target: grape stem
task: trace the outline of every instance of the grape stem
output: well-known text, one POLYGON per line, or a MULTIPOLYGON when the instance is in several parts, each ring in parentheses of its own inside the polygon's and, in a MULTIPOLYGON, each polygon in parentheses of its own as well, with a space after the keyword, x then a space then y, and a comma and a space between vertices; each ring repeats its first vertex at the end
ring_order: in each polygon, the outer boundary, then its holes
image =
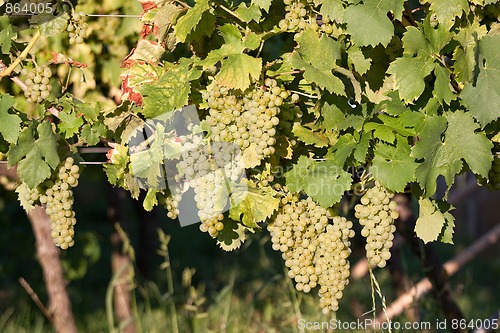
POLYGON ((294 94, 302 95, 302 96, 314 99, 320 99, 320 96, 316 96, 301 92, 300 91, 290 90, 291 93, 296 93, 294 94))
POLYGON ((23 51, 18 57, 8 68, 3 70, 0 74, 0 80, 5 76, 6 76, 10 75, 17 66, 21 63, 23 59, 25 59, 28 54, 35 44, 36 42, 41 36, 40 30, 37 30, 35 34, 29 43, 23 51))

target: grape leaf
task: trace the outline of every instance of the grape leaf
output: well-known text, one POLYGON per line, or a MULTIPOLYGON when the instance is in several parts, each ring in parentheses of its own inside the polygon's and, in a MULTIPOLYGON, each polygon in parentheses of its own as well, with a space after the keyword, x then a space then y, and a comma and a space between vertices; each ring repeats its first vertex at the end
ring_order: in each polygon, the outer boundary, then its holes
POLYGON ((304 127, 298 123, 295 123, 293 126, 292 133, 301 141, 308 145, 313 145, 316 147, 324 147, 329 144, 329 140, 324 136, 307 128, 304 127))
POLYGON ((222 85, 228 88, 246 90, 251 84, 250 78, 257 80, 260 76, 262 65, 262 59, 253 57, 246 54, 234 54, 223 60, 221 64, 221 70, 216 76, 216 80, 222 85))
POLYGON ((158 204, 158 200, 156 194, 160 191, 158 191, 155 189, 149 188, 143 202, 143 208, 147 211, 151 211, 155 205, 156 206, 158 204))
POLYGON ((446 0, 427 0, 426 2, 431 4, 429 9, 434 12, 437 18, 438 22, 444 26, 448 30, 455 24, 456 17, 460 17, 463 13, 468 14, 469 12, 469 5, 467 0, 452 0, 454 1, 446 0))
POLYGON ((335 61, 340 58, 341 52, 341 48, 337 41, 325 35, 320 37, 317 32, 311 29, 306 29, 297 39, 299 46, 297 52, 293 54, 291 60, 294 67, 298 69, 304 69, 304 78, 310 83, 314 83, 322 88, 340 95, 345 95, 345 87, 341 79, 332 74, 332 70, 338 67, 335 61), (317 50, 323 50, 320 52, 317 50))
POLYGON ((434 95, 443 105, 443 102, 448 105, 449 105, 451 101, 457 98, 457 96, 451 85, 450 78, 450 74, 451 74, 450 70, 441 66, 436 66, 434 71, 436 78, 434 86, 434 95))
POLYGON ((164 128, 162 124, 158 123, 153 134, 145 139, 153 142, 150 143, 148 148, 130 155, 130 167, 132 174, 136 177, 144 178, 146 180, 148 187, 156 188, 157 189, 166 187, 163 177, 163 169, 162 167, 164 159, 163 149, 164 139, 164 128))
POLYGON ((425 198, 419 198, 419 216, 416 222, 415 229, 416 235, 426 243, 436 241, 447 223, 447 219, 453 221, 453 216, 450 214, 441 212, 439 208, 429 199, 425 198))
POLYGON ((12 26, 7 26, 7 27, 1 30, 0 33, 0 43, 3 55, 4 54, 9 54, 11 49, 12 41, 13 39, 17 38, 17 33, 16 33, 12 30, 12 26))
POLYGON ((44 13, 32 16, 31 16, 30 20, 30 24, 34 26, 38 26, 42 35, 42 36, 51 37, 57 36, 66 30, 70 16, 65 12, 55 17, 53 13, 44 13))
POLYGON ((432 63, 433 59, 423 55, 422 56, 412 57, 402 57, 397 59, 391 63, 387 72, 395 76, 395 88, 398 89, 400 97, 406 102, 411 102, 420 96, 423 92, 425 88, 425 84, 424 80, 432 71, 434 67, 432 63))
POLYGON ((320 13, 323 15, 327 15, 330 19, 338 23, 344 23, 344 19, 345 9, 341 0, 322 0, 318 1, 314 1, 317 3, 317 2, 321 2, 322 4, 320 9, 320 13))
POLYGON ((62 134, 63 132, 65 138, 69 138, 79 131, 80 126, 82 126, 84 122, 82 118, 77 116, 72 113, 69 113, 63 111, 59 112, 58 116, 61 121, 58 125, 58 128, 62 134))
POLYGON ((500 34, 489 34, 481 39, 478 46, 479 52, 479 58, 478 62, 479 70, 479 74, 474 87, 472 83, 467 83, 461 94, 461 98, 472 114, 481 124, 483 127, 500 117, 500 93, 498 89, 500 86, 500 34))
POLYGON ((187 10, 187 13, 178 19, 175 26, 175 29, 177 37, 181 42, 185 42, 189 34, 194 30, 201 20, 202 16, 205 11, 209 10, 210 7, 207 0, 197 0, 195 6, 187 10))
POLYGON ((404 192, 407 183, 413 181, 415 172, 417 165, 414 160, 410 155, 411 149, 409 145, 404 137, 398 137, 395 147, 393 146, 382 143, 377 144, 375 151, 375 155, 371 171, 375 179, 376 179, 386 188, 394 192, 404 192))
POLYGON ((8 111, 11 107, 15 105, 15 99, 8 94, 3 94, 5 95, 0 96, 0 132, 5 140, 10 143, 15 144, 21 131, 21 127, 20 125, 22 121, 18 115, 8 113, 8 111))
POLYGON ((387 15, 388 11, 386 7, 388 3, 393 3, 393 0, 365 0, 362 4, 352 5, 347 8, 344 16, 347 23, 347 33, 349 33, 356 44, 360 46, 376 46, 377 44, 381 44, 386 47, 391 40, 394 33, 394 27, 387 15))
POLYGON ((104 137, 106 136, 106 132, 107 130, 105 125, 101 123, 97 123, 99 124, 92 124, 94 125, 86 124, 82 127, 81 136, 83 141, 90 145, 95 145, 100 142, 100 137, 104 137))
POLYGON ((276 193, 272 188, 268 187, 257 189, 249 183, 248 186, 248 191, 239 191, 231 193, 231 207, 229 213, 231 218, 238 221, 241 219, 244 226, 251 228, 259 228, 258 223, 264 221, 274 213, 278 209, 280 201, 279 199, 275 198, 276 193))
POLYGON ((359 48, 355 47, 351 47, 347 50, 349 63, 352 64, 357 72, 362 75, 366 73, 370 68, 371 66, 372 60, 368 58, 366 58, 362 51, 359 48))
POLYGON ((244 242, 246 238, 245 233, 246 228, 241 224, 233 220, 229 219, 224 221, 224 227, 217 235, 217 244, 225 251, 232 251, 240 247, 243 242, 244 242))
POLYGON ((245 3, 241 3, 235 11, 239 18, 244 22, 248 23, 252 21, 252 20, 258 23, 260 20, 261 16, 261 12, 258 6, 251 4, 251 5, 247 7, 245 3))
POLYGON ((343 196, 344 192, 350 189, 352 181, 351 175, 345 171, 334 161, 329 160, 323 161, 317 161, 309 160, 306 156, 301 156, 293 169, 285 173, 287 187, 290 191, 295 192, 304 191, 307 195, 311 197, 323 207, 329 207, 339 202, 343 196))
POLYGON ((369 122, 364 125, 364 130, 368 132, 373 130, 373 136, 382 140, 393 144, 396 138, 396 133, 406 137, 411 136, 416 136, 416 131, 410 127, 412 127, 411 123, 403 123, 403 119, 398 117, 392 117, 384 114, 380 114, 376 117, 383 122, 382 124, 375 122, 369 122))
POLYGON ((188 104, 189 94, 191 91, 190 81, 197 79, 202 72, 190 66, 189 61, 186 62, 175 66, 161 75, 157 80, 150 84, 144 84, 137 87, 136 91, 140 93, 143 97, 143 108, 139 111, 147 118, 154 118, 166 113, 179 109, 188 104))
POLYGON ((252 0, 252 4, 257 6, 267 12, 269 12, 269 9, 271 5, 272 1, 273 0, 252 0))
POLYGON ((445 113, 445 118, 437 116, 428 116, 425 120, 424 129, 419 134, 420 139, 412 150, 411 157, 424 160, 416 169, 416 178, 423 188, 426 197, 432 196, 436 190, 436 180, 439 175, 443 175, 449 188, 453 183, 454 176, 462 170, 462 159, 466 161, 473 172, 486 178, 493 158, 491 151, 493 145, 483 132, 475 133, 479 126, 467 112, 459 111, 445 113), (444 143, 440 138, 444 132, 444 143))
POLYGON ((453 55, 453 67, 455 75, 455 78, 459 83, 464 84, 472 80, 473 78, 476 62, 476 51, 479 40, 487 34, 487 30, 485 25, 481 25, 475 20, 472 25, 465 27, 457 32, 453 38, 461 44, 455 48, 453 55))
POLYGON ((50 122, 43 122, 38 125, 37 129, 38 139, 34 138, 34 129, 30 127, 25 128, 20 134, 16 145, 12 146, 8 153, 8 163, 9 167, 18 164, 17 172, 20 178, 27 184, 29 188, 33 189, 51 176, 51 169, 55 170, 59 163, 60 159, 57 150, 57 145, 56 138, 52 130, 50 122))

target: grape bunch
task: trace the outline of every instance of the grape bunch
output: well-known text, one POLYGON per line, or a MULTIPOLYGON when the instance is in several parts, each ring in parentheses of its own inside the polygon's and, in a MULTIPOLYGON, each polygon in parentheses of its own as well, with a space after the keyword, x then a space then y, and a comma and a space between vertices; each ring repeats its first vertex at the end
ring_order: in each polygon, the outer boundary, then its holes
POLYGON ((284 205, 274 221, 268 225, 273 249, 281 252, 286 265, 289 269, 288 276, 296 281, 296 290, 307 293, 317 286, 319 286, 320 303, 324 313, 338 310, 338 301, 342 296, 342 292, 348 283, 350 265, 348 259, 351 252, 349 239, 353 237, 352 222, 348 221, 343 217, 333 217, 330 211, 317 205, 310 197, 304 200, 293 199, 284 205), (330 224, 331 218, 334 224, 330 224))
POLYGON ((296 290, 308 293, 313 288, 317 286, 319 278, 319 271, 314 265, 314 257, 319 244, 319 236, 325 229, 331 217, 332 217, 329 211, 319 206, 309 197, 307 199, 296 202, 293 201, 284 205, 281 211, 276 217, 273 223, 268 225, 268 230, 271 236, 272 246, 274 250, 282 252, 282 256, 285 261, 285 265, 289 268, 288 276, 296 281, 296 290))
POLYGON ((478 176, 477 181, 479 185, 484 186, 491 190, 495 190, 500 189, 500 156, 496 154, 493 160, 491 168, 488 175, 488 179, 478 176))
POLYGON ((67 25, 67 30, 69 33, 69 40, 70 44, 81 44, 85 41, 83 40, 88 37, 90 32, 88 23, 86 21, 86 14, 83 12, 72 12, 71 22, 67 25))
POLYGON ((74 197, 71 188, 76 187, 78 183, 80 169, 78 165, 74 164, 74 158, 68 157, 60 167, 56 179, 47 181, 44 185, 47 187, 44 194, 39 195, 39 202, 46 205, 46 212, 50 219, 51 223, 51 235, 55 245, 62 249, 66 249, 74 245, 74 226, 76 223, 75 213, 73 210, 74 197))
POLYGON ((278 113, 290 94, 273 79, 267 78, 262 87, 255 87, 242 93, 231 91, 218 85, 215 80, 208 85, 203 97, 208 101, 209 113, 205 121, 210 125, 212 134, 211 139, 221 142, 233 142, 244 152, 249 149, 253 150, 258 159, 261 160, 275 153, 275 143, 276 127, 279 123, 278 113))
POLYGON ((228 186, 233 183, 239 181, 244 174, 244 169, 240 155, 240 149, 234 144, 222 142, 215 142, 209 144, 200 136, 194 136, 192 139, 184 143, 182 152, 177 167, 179 172, 175 180, 181 183, 185 183, 194 190, 194 198, 198 211, 198 215, 201 221, 200 230, 208 233, 215 238, 224 227, 222 221, 224 217, 223 212, 225 211, 230 192, 228 186))
POLYGON ((327 225, 325 232, 320 234, 318 240, 318 246, 315 257, 315 264, 319 277, 319 282, 320 287, 318 294, 320 297, 320 304, 324 314, 328 314, 329 312, 338 310, 338 302, 342 297, 345 286, 349 283, 350 265, 348 258, 351 253, 350 244, 350 238, 354 237, 353 223, 344 217, 333 217, 333 224, 327 225))
POLYGON ((28 101, 34 103, 40 103, 44 100, 48 98, 52 89, 52 85, 50 83, 50 77, 53 75, 49 67, 45 65, 42 66, 38 66, 31 70, 25 67, 21 71, 21 75, 26 77, 25 81, 26 89, 24 94, 28 101))
POLYGON ((285 17, 278 24, 279 28, 283 31, 294 31, 303 30, 307 28, 308 24, 308 17, 307 19, 308 12, 306 6, 302 1, 292 0, 284 0, 285 8, 285 17))
POLYGON ((374 187, 367 190, 361 199, 361 204, 355 205, 355 215, 363 227, 361 232, 362 236, 366 238, 366 255, 369 261, 370 265, 381 267, 385 267, 387 261, 391 256, 390 250, 393 244, 394 234, 396 228, 393 221, 399 217, 397 210, 397 203, 391 199, 395 196, 389 192, 376 181, 374 187))

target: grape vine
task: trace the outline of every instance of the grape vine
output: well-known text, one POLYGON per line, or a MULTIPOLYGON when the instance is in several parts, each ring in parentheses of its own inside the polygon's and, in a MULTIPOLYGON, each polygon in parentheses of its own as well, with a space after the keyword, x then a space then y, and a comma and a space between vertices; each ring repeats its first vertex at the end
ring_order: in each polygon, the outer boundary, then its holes
MULTIPOLYGON (((237 250, 251 232, 261 231, 266 224, 274 249, 281 252, 298 291, 308 292, 317 288, 323 312, 336 311, 349 277, 351 243, 357 223, 366 242, 366 255, 372 267, 385 267, 390 257, 398 216, 394 194, 409 192, 422 207, 414 232, 424 241, 453 242, 454 223, 446 197, 435 199, 437 178, 443 177, 448 191, 457 175, 469 171, 481 184, 495 191, 499 186, 500 122, 499 118, 500 46, 499 1, 451 1, 448 7, 433 1, 345 1, 279 0, 211 1, 129 1, 121 10, 141 14, 122 24, 110 16, 103 30, 91 4, 54 0, 51 14, 32 15, 29 28, 13 16, 0 17, 0 156, 6 156, 8 167, 17 166, 19 200, 25 209, 42 204, 50 218, 55 245, 65 249, 73 245, 75 219, 72 188, 78 184, 80 148, 97 146, 110 148, 103 168, 110 183, 130 191, 132 198, 145 191, 144 208, 150 210, 157 204, 164 206, 170 219, 183 219, 183 206, 191 195, 200 227, 225 250, 237 250), (173 121, 191 104, 198 115, 189 119, 190 125, 181 130, 173 121), (339 216, 341 203, 352 202, 350 214, 339 216), (353 177, 352 169, 365 169, 364 177, 353 177), (92 70, 103 71, 102 82, 95 79, 92 70), (134 140, 144 133, 145 139, 137 145, 134 140), (361 196, 354 189, 368 188, 361 196)), ((117 8, 104 4, 109 12, 117 8)))

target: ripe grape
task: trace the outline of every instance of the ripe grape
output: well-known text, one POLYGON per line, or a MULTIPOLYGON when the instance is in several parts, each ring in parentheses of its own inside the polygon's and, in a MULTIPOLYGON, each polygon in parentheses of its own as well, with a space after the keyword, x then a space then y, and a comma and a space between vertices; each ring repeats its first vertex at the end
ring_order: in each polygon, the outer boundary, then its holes
POLYGON ((393 221, 399 217, 397 210, 397 203, 391 200, 394 195, 386 190, 377 180, 374 187, 367 190, 361 199, 361 203, 355 206, 355 215, 363 227, 361 232, 362 236, 366 238, 366 255, 371 266, 385 267, 387 261, 391 256, 390 250, 393 244, 394 234, 396 228, 393 221))
POLYGON ((46 205, 46 212, 50 219, 51 223, 51 235, 55 245, 62 249, 66 249, 74 245, 74 226, 76 223, 75 213, 73 210, 73 193, 71 188, 78 186, 79 173, 80 169, 78 165, 75 165, 73 157, 68 157, 59 168, 58 174, 54 180, 50 180, 43 184, 47 187, 45 194, 41 194, 39 198, 40 202, 46 205))
POLYGON ((50 77, 53 75, 49 67, 45 65, 29 70, 26 67, 21 70, 21 75, 26 77, 25 81, 26 89, 24 94, 28 101, 34 103, 40 103, 47 99, 50 95, 50 91, 52 90, 52 86, 50 83, 50 77))
POLYGON ((71 20, 68 25, 67 30, 69 33, 69 40, 70 44, 81 44, 85 41, 83 40, 88 37, 90 33, 88 24, 86 21, 86 14, 83 12, 73 12, 71 20))
POLYGON ((330 211, 318 205, 310 198, 303 200, 293 199, 284 205, 272 223, 268 224, 273 249, 281 252, 286 265, 289 269, 288 276, 296 281, 296 290, 307 293, 319 285, 320 304, 324 313, 338 310, 338 301, 342 296, 342 291, 348 283, 349 267, 348 257, 351 252, 349 238, 354 237, 353 224, 342 217, 332 217, 330 211), (333 219, 333 224, 328 223, 333 219))

